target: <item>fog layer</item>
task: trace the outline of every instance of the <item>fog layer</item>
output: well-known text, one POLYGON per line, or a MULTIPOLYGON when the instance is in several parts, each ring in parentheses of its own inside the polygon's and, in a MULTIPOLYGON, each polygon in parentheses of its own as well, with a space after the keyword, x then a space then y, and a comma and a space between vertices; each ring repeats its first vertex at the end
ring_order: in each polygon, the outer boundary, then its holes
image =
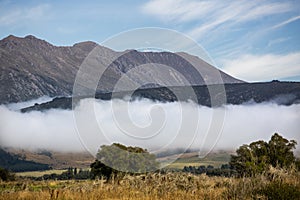
POLYGON ((142 146, 155 152, 173 148, 185 148, 210 149, 215 144, 214 149, 234 149, 243 144, 260 139, 269 140, 272 134, 277 132, 289 139, 294 139, 300 142, 300 104, 288 106, 281 106, 273 103, 242 105, 227 105, 221 108, 210 108, 197 105, 193 103, 157 103, 147 100, 141 100, 128 103, 127 101, 121 100, 104 101, 89 99, 81 100, 75 111, 54 109, 42 112, 38 111, 23 113, 16 111, 5 105, 0 106, 0 146, 30 149, 46 149, 60 151, 82 151, 87 149, 94 154, 100 145, 118 142, 128 145, 142 146), (217 120, 222 129, 217 133, 217 137, 213 137, 214 142, 204 143, 210 138, 209 131, 214 128, 213 115, 221 115, 217 120), (94 126, 93 121, 98 122, 94 126), (92 112, 87 112, 92 109, 92 112))

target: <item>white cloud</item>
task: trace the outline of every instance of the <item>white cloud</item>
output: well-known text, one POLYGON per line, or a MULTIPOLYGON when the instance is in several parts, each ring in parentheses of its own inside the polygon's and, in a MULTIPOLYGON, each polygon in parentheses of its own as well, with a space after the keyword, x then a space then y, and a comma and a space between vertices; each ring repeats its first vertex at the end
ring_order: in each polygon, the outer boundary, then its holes
POLYGON ((247 7, 242 8, 241 10, 243 11, 237 20, 238 21, 247 21, 254 20, 258 18, 270 15, 278 14, 287 12, 292 10, 292 6, 290 4, 286 3, 268 3, 261 1, 261 3, 257 2, 255 2, 254 6, 253 4, 247 7), (249 10, 245 10, 249 8, 251 9, 249 10))
POLYGON ((194 38, 199 38, 209 31, 212 30, 221 25, 231 26, 234 24, 254 20, 263 17, 287 12, 293 10, 293 6, 288 2, 277 2, 256 0, 252 1, 243 0, 237 1, 216 0, 206 1, 170 0, 152 0, 142 6, 142 10, 143 12, 157 17, 166 21, 181 22, 196 21, 198 24, 187 33, 194 38))
POLYGON ((281 79, 290 77, 299 76, 300 74, 300 52, 291 53, 286 55, 277 55, 273 54, 261 55, 243 55, 236 59, 226 60, 223 61, 223 71, 224 71, 234 76, 243 80, 250 81, 269 81, 275 79, 281 79))
POLYGON ((300 15, 298 16, 296 16, 285 21, 272 27, 274 29, 282 27, 288 24, 300 19, 300 15))
POLYGON ((289 37, 285 38, 279 38, 269 41, 267 46, 270 47, 274 45, 276 45, 282 43, 291 39, 292 38, 289 37))
MULTIPOLYGON (((212 135, 208 135, 208 140, 204 140, 205 135, 209 129, 217 130, 212 119, 222 120, 223 128, 220 132, 221 136, 216 146, 217 150, 227 148, 231 149, 236 148, 242 144, 261 139, 267 140, 274 132, 278 132, 290 139, 300 140, 298 132, 300 128, 299 119, 300 104, 288 106, 281 106, 271 103, 254 104, 244 105, 228 105, 221 108, 210 108, 197 105, 193 103, 176 102, 168 103, 155 103, 149 100, 142 100, 129 103, 122 100, 105 101, 86 99, 81 101, 80 105, 75 110, 79 120, 74 120, 73 111, 67 110, 58 110, 54 109, 43 112, 34 111, 27 113, 22 113, 10 110, 6 107, 0 104, 0 146, 34 149, 46 148, 46 149, 62 151, 82 151, 83 147, 76 129, 80 131, 81 140, 92 152, 96 152, 100 145, 118 142, 128 145, 141 146, 148 149, 184 148, 188 147, 189 143, 193 142, 192 147, 199 149, 203 141, 209 141, 212 135), (213 115, 218 114, 218 110, 222 110, 226 112, 225 118, 212 118, 213 115), (199 112, 199 116, 198 121, 192 113, 199 112), (96 116, 97 127, 92 124, 96 116), (113 111, 116 112, 117 116, 113 116, 113 111), (198 129, 194 129, 196 124, 198 125, 198 129), (93 112, 89 113, 91 107, 93 112)), ((212 143, 205 143, 204 147, 208 148, 207 145, 212 143)))
POLYGON ((11 25, 26 21, 36 21, 41 20, 41 18, 45 17, 51 6, 48 4, 42 4, 31 7, 21 7, 23 8, 17 7, 6 10, 1 10, 2 12, 0 15, 0 25, 5 26, 11 25))
POLYGON ((184 0, 154 0, 148 2, 142 6, 142 11, 148 14, 150 14, 158 17, 163 20, 172 21, 179 21, 183 22, 187 21, 194 20, 206 14, 213 8, 210 7, 214 5, 209 2, 205 1, 190 1, 188 2, 184 0), (199 8, 201 8, 201 12, 199 12, 199 8))

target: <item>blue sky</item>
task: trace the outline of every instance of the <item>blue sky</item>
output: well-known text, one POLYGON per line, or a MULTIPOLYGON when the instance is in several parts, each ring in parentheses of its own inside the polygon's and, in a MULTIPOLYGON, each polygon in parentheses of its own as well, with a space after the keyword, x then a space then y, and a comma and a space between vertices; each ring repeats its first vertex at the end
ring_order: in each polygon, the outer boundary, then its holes
POLYGON ((148 1, 140 0, 106 1, 39 1, 35 0, 21 1, 12 1, 2 0, 0 4, 0 37, 3 38, 11 34, 22 37, 30 34, 56 45, 72 45, 77 42, 90 40, 100 43, 111 36, 130 29, 146 27, 157 27, 173 29, 188 35, 202 45, 216 63, 217 67, 238 78, 249 81, 266 81, 274 79, 300 81, 300 0, 287 0, 283 1, 269 0, 207 0, 203 1, 197 0, 152 0, 148 1))

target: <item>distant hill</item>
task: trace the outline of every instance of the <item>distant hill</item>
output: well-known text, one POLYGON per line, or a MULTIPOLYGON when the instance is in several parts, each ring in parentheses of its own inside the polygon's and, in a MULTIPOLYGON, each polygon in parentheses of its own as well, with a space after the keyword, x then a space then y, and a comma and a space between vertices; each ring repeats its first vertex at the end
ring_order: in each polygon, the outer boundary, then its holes
POLYGON ((22 149, 9 149, 9 153, 10 152, 19 156, 35 162, 49 165, 52 169, 66 169, 70 167, 82 168, 83 169, 88 168, 93 161, 94 161, 94 157, 90 154, 87 152, 58 152, 46 150, 40 150, 30 151, 22 149))
POLYGON ((21 158, 15 155, 13 155, 4 150, 0 148, 0 167, 7 169, 14 172, 36 171, 42 170, 46 170, 50 169, 49 165, 45 164, 38 163, 33 161, 28 161, 21 158))
MULTIPOLYGON (((273 82, 257 83, 249 83, 227 84, 224 85, 226 94, 227 104, 231 104, 238 105, 248 103, 255 103, 270 102, 282 105, 290 105, 296 103, 300 103, 300 82, 287 82, 271 81, 273 82)), ((189 93, 184 93, 188 90, 184 87, 175 87, 165 88, 160 88, 137 89, 133 94, 131 98, 145 98, 153 100, 157 100, 163 102, 173 102, 178 100, 172 91, 176 91, 176 94, 180 94, 186 101, 190 99, 189 93)), ((59 97, 61 98, 56 98, 49 102, 35 105, 21 110, 23 112, 27 112, 35 110, 41 111, 53 108, 66 109, 72 109, 72 98, 68 97, 59 97)), ((218 98, 219 93, 213 95, 209 93, 207 86, 192 86, 193 89, 197 97, 198 104, 206 106, 211 106, 211 98, 218 98)), ((112 99, 112 93, 99 93, 95 95, 97 99, 108 100, 112 99)), ((128 96, 131 92, 118 92, 113 94, 113 98, 123 98, 128 96)), ((220 106, 225 102, 220 102, 220 106)), ((217 85, 210 87, 219 87, 217 85)))
MULTIPOLYGON (((219 79, 215 76, 215 72, 220 72, 223 83, 242 83, 243 81, 236 79, 221 71, 197 57, 184 53, 158 52, 140 52, 133 50, 128 50, 124 52, 117 52, 92 42, 83 42, 70 46, 59 47, 37 38, 31 35, 22 38, 11 35, 0 41, 0 69, 1 73, 0 78, 0 104, 24 101, 34 99, 45 95, 51 97, 72 95, 73 84, 78 70, 80 66, 88 54, 96 47, 100 50, 98 55, 101 61, 111 57, 118 57, 108 68, 101 79, 98 86, 98 91, 102 91, 109 92, 113 91, 114 86, 123 74, 138 66, 142 66, 146 63, 150 63, 157 66, 165 65, 173 68, 185 77, 191 85, 204 85, 207 81, 211 84, 220 84, 219 79), (196 72, 201 70, 201 76, 196 72), (183 57, 187 58, 189 62, 183 57)), ((139 73, 133 81, 140 84, 151 76, 156 77, 165 85, 171 86, 185 86, 186 84, 175 74, 167 70, 155 74, 139 73), (177 84, 179 85, 174 85, 174 79, 177 84)), ((156 87, 155 85, 149 85, 144 88, 151 88, 156 87)), ((92 67, 97 70, 98 65, 92 67)), ((144 72, 142 68, 139 72, 144 72)))

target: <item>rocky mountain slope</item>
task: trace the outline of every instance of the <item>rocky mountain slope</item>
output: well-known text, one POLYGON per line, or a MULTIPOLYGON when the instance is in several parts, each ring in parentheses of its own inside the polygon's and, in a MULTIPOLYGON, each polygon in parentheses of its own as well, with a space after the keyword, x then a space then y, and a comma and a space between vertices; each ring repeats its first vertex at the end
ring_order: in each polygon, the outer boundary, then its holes
MULTIPOLYGON (((99 55, 100 60, 105 60, 109 56, 118 58, 111 63, 100 80, 98 86, 98 91, 102 91, 111 92, 119 79, 127 72, 144 64, 151 63, 157 67, 164 65, 168 66, 176 70, 186 78, 191 85, 216 84, 220 83, 219 79, 213 74, 219 70, 200 59, 200 58, 183 53, 157 52, 140 52, 133 50, 128 50, 124 52, 116 52, 110 49, 100 46, 93 42, 83 42, 67 47, 58 47, 30 35, 23 38, 17 37, 10 35, 0 41, 0 89, 1 93, 0 98, 0 104, 7 103, 24 101, 40 97, 46 95, 51 97, 58 96, 68 96, 72 95, 73 86, 76 75, 81 64, 88 55, 96 47, 103 53, 99 55), (201 71, 201 76, 197 71, 201 71)), ((166 69, 159 72, 155 71, 150 72, 142 68, 127 77, 132 80, 141 85, 151 77, 162 82, 162 84, 169 86, 184 86, 187 84, 166 69)), ((241 83, 242 81, 238 80, 223 72, 220 72, 224 83, 241 83)), ((158 85, 145 85, 144 88, 150 88, 155 87, 158 85)))
POLYGON ((70 47, 57 47, 52 45, 45 41, 38 39, 33 36, 27 36, 24 38, 19 38, 11 35, 0 41, 0 68, 1 72, 0 79, 0 89, 1 93, 0 98, 0 103, 17 102, 33 99, 44 95, 51 96, 56 96, 60 95, 65 96, 71 94, 73 82, 79 65, 87 55, 97 44, 90 42, 80 43, 70 47))

